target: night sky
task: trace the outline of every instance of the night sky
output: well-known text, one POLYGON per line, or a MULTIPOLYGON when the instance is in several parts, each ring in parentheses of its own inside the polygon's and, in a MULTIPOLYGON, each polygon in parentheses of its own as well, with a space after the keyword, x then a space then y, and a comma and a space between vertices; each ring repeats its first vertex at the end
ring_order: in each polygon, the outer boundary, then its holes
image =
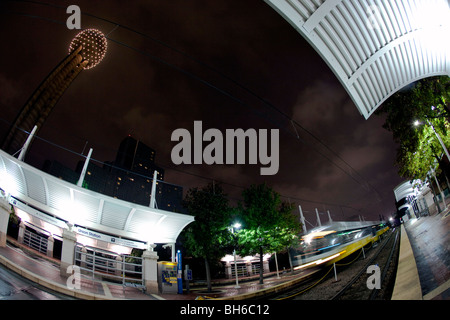
POLYGON ((191 187, 202 186, 211 181, 223 182, 233 204, 238 200, 243 189, 254 183, 266 182, 282 195, 284 200, 301 205, 309 222, 315 223, 314 207, 323 212, 329 209, 334 220, 357 220, 360 214, 367 220, 378 220, 380 213, 388 218, 396 210, 393 189, 402 181, 394 164, 396 149, 391 133, 382 128, 383 119, 375 115, 365 120, 327 65, 305 40, 276 12, 262 0, 230 1, 183 0, 159 1, 48 1, 49 5, 35 3, 2 1, 0 5, 0 37, 3 41, 0 56, 0 139, 4 136, 20 109, 39 84, 67 54, 70 41, 79 31, 66 28, 67 6, 77 4, 82 12, 81 27, 99 29, 109 36, 108 51, 103 61, 95 68, 81 72, 58 103, 33 144, 25 161, 41 169, 45 159, 57 160, 72 168, 84 158, 78 154, 93 147, 93 159, 100 162, 113 160, 121 140, 129 134, 157 150, 156 163, 165 169, 165 181, 183 186, 185 191, 191 187), (202 121, 203 129, 218 128, 225 134, 225 129, 280 129, 280 168, 275 176, 260 176, 260 165, 173 165, 170 154, 176 143, 171 141, 171 133, 178 128, 185 128, 192 133, 194 120, 202 121), (310 133, 293 124, 290 117, 310 133))

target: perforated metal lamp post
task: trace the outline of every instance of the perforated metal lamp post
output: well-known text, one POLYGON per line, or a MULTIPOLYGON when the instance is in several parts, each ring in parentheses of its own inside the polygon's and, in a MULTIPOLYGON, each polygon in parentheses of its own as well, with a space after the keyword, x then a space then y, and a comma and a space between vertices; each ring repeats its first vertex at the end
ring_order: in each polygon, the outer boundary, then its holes
MULTIPOLYGON (((448 150, 443 142, 442 138, 440 136, 437 132, 434 127, 428 119, 426 119, 427 123, 432 129, 435 134, 449 161, 450 163, 450 155, 448 150)), ((441 190, 439 184, 435 175, 434 175, 437 185, 441 194, 444 205, 444 211, 446 207, 445 196, 441 190)), ((415 126, 419 126, 421 124, 419 120, 416 120, 414 123, 415 126)), ((434 107, 432 107, 432 110, 434 110, 434 107)))
MULTIPOLYGON (((450 163, 450 155, 448 150, 443 142, 442 138, 440 136, 437 132, 434 127, 428 119, 426 119, 427 123, 432 129, 435 134, 449 161, 450 163)), ((415 126, 419 126, 421 124, 420 121, 416 120, 414 123, 415 126)))
MULTIPOLYGON (((236 251, 234 247, 233 253, 234 259, 235 271, 236 283, 235 288, 240 288, 238 281, 238 273, 237 266, 236 255, 236 251)), ((242 226, 241 225, 240 223, 235 223, 231 228, 232 233, 234 236, 234 230, 235 228, 238 229, 242 226)))

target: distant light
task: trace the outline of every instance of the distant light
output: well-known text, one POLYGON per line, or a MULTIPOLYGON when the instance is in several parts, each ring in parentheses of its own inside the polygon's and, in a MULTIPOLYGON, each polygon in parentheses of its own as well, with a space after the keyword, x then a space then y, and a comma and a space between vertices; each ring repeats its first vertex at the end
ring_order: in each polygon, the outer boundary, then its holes
POLYGON ((240 223, 236 223, 232 226, 236 229, 238 229, 242 226, 241 225, 240 223))
POLYGON ((419 126, 420 124, 419 120, 415 120, 414 122, 414 126, 419 126))

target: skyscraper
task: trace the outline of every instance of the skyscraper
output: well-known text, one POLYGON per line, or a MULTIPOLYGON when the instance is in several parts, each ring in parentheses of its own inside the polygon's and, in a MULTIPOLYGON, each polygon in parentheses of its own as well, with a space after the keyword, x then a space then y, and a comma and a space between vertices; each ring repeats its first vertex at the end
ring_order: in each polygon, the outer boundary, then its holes
MULTIPOLYGON (((156 191, 155 195, 157 208, 173 212, 186 213, 185 209, 182 204, 183 192, 183 187, 170 183, 164 182, 164 169, 155 164, 156 151, 141 141, 128 136, 121 141, 118 149, 115 161, 110 161, 104 162, 103 166, 99 166, 93 162, 89 162, 83 183, 83 187, 90 190, 123 200, 146 206, 149 205, 152 188, 153 172, 158 171, 156 191)), ((84 162, 80 162, 75 171, 56 161, 47 160, 43 170, 48 173, 75 184, 79 178, 84 162)))
POLYGON ((77 34, 70 44, 68 56, 64 58, 38 87, 20 111, 2 143, 2 149, 10 153, 15 153, 21 148, 27 137, 27 132, 31 132, 34 126, 37 126, 36 134, 43 124, 64 92, 83 69, 88 69, 92 68, 101 62, 106 53, 107 45, 106 38, 103 33, 95 29, 86 29, 77 34))
POLYGON ((156 152, 151 148, 139 140, 137 140, 130 136, 128 136, 120 143, 115 162, 115 166, 143 175, 152 177, 155 169, 158 173, 158 179, 163 181, 164 175, 164 170, 161 168, 155 165, 155 160, 156 152))

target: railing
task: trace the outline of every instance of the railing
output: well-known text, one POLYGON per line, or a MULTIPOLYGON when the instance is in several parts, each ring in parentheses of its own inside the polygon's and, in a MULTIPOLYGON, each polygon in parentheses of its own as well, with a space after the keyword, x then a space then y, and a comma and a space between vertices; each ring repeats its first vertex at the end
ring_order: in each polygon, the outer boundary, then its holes
POLYGON ((260 270, 260 264, 258 263, 254 263, 256 264, 252 264, 252 274, 259 274, 260 270))
POLYGON ((24 230, 24 234, 23 243, 29 247, 40 252, 44 254, 48 254, 47 253, 48 238, 45 237, 35 233, 28 230, 24 230))
MULTIPOLYGON (((237 264, 237 268, 238 276, 240 277, 247 276, 249 275, 246 264, 237 264)), ((234 263, 231 267, 231 276, 234 277, 236 272, 235 266, 234 263)))
POLYGON ((85 247, 78 243, 75 247, 75 252, 74 263, 80 267, 81 273, 93 279, 97 279, 122 283, 122 285, 127 286, 144 287, 143 278, 143 271, 142 258, 128 255, 121 255, 111 252, 104 251, 100 249, 91 247, 85 247))

